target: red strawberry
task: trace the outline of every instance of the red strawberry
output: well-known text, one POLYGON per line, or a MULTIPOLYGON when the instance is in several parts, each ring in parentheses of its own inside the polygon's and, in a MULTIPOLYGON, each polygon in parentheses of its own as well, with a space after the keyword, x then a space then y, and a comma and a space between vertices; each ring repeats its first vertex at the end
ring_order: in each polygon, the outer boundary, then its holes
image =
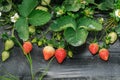
POLYGON ((102 48, 101 50, 100 48, 99 55, 99 56, 102 60, 107 61, 109 57, 109 53, 108 49, 102 48))
POLYGON ((55 49, 51 46, 47 46, 43 48, 43 55, 45 60, 49 60, 50 58, 54 56, 55 52, 55 49))
POLYGON ((55 52, 55 56, 58 62, 58 63, 62 63, 64 59, 65 59, 67 55, 65 49, 62 48, 58 48, 55 52))
POLYGON ((32 46, 31 42, 27 41, 25 43, 24 41, 23 48, 23 49, 25 53, 26 54, 30 53, 31 49, 32 51, 32 46))
POLYGON ((91 43, 89 46, 89 51, 92 52, 90 53, 94 55, 98 52, 99 48, 99 45, 96 43, 91 43))

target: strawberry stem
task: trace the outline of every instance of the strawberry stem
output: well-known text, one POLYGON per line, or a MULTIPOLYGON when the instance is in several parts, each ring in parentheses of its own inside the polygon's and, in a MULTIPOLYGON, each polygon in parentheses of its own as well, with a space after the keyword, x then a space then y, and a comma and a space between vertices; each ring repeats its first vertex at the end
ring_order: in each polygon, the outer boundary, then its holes
MULTIPOLYGON (((29 62, 31 74, 32 80, 34 80, 34 77, 32 69, 33 69, 32 63, 32 59, 30 55, 30 52, 29 55, 25 55, 28 61, 29 62)), ((24 54, 26 54, 24 51, 22 46, 20 42, 14 37, 18 44, 22 50, 24 54)))
MULTIPOLYGON (((5 72, 6 75, 0 76, 0 79, 6 79, 7 78, 8 80, 7 75, 8 75, 11 80, 19 80, 17 76, 15 76, 6 70, 6 68, 3 68, 3 70, 0 70, 0 73, 5 72)), ((1 67, 1 63, 0 65, 1 67)))
POLYGON ((51 58, 46 68, 45 67, 45 72, 43 73, 42 74, 39 78, 39 80, 42 80, 43 78, 47 73, 51 63, 54 59, 56 57, 52 57, 54 58, 51 58))
POLYGON ((96 37, 98 33, 97 32, 93 33, 95 34, 95 39, 94 37, 93 43, 96 43, 97 41, 97 37, 96 37))
POLYGON ((30 69, 32 80, 34 80, 33 68, 32 63, 32 59, 30 54, 29 52, 27 56, 26 54, 26 57, 29 63, 30 67, 30 69))
POLYGON ((102 40, 105 34, 108 30, 114 26, 115 22, 115 20, 114 19, 110 19, 107 24, 104 24, 105 28, 103 28, 103 32, 104 31, 106 32, 104 33, 104 32, 102 34, 99 39, 100 40, 102 40))

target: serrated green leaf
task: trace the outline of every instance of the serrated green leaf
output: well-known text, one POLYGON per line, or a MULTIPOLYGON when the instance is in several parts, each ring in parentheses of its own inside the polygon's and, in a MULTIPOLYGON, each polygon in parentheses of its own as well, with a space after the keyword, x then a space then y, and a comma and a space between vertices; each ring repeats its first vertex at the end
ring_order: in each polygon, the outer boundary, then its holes
POLYGON ((98 31, 102 30, 102 25, 96 21, 89 18, 80 18, 78 21, 78 27, 80 28, 84 28, 88 30, 89 31, 98 31))
POLYGON ((32 11, 36 6, 38 4, 38 0, 23 0, 22 4, 18 6, 18 10, 21 16, 22 15, 23 17, 27 17, 32 11))
POLYGON ((51 18, 51 14, 48 12, 39 10, 36 10, 32 11, 33 12, 29 15, 29 19, 28 19, 30 24, 35 25, 33 26, 38 26, 46 24, 51 18))
POLYGON ((5 6, 4 5, 2 11, 5 12, 7 12, 11 10, 12 6, 13 5, 9 4, 5 6))
MULTIPOLYGON (((6 0, 6 4, 0 4, 0 11, 5 12, 7 12, 11 10, 12 6, 12 0, 6 0)), ((2 2, 2 1, 1 0, 1 2, 2 2)))
POLYGON ((76 23, 74 19, 72 17, 68 16, 64 16, 59 18, 50 25, 50 29, 54 31, 61 31, 67 28, 68 27, 72 27, 74 30, 76 27, 76 23))
POLYGON ((96 1, 94 0, 85 0, 89 3, 94 3, 96 1))
POLYGON ((86 39, 88 35, 88 31, 87 31, 84 29, 80 29, 80 28, 76 30, 75 30, 72 28, 67 28, 64 33, 65 40, 70 44, 73 46, 80 46, 86 42, 86 39))
POLYGON ((114 0, 105 0, 105 1, 101 3, 98 5, 98 9, 103 10, 107 10, 115 8, 114 7, 114 0))
POLYGON ((20 38, 21 39, 24 41, 28 40, 29 36, 28 26, 28 22, 26 18, 20 17, 16 23, 15 22, 15 27, 17 31, 20 38))
POLYGON ((63 4, 65 7, 67 11, 74 11, 74 12, 78 11, 81 7, 81 5, 80 0, 65 0, 63 3, 63 4))
POLYGON ((0 0, 0 4, 1 4, 3 0, 0 0))
POLYGON ((120 37, 120 25, 115 29, 119 37, 120 37))

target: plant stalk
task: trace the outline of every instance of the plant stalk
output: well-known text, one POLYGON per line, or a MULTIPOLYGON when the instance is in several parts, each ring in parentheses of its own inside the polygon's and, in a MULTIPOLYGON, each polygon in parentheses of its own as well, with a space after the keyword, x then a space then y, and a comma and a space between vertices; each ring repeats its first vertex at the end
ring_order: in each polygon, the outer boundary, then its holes
POLYGON ((45 67, 45 72, 43 73, 42 74, 39 78, 38 80, 42 80, 43 78, 47 73, 51 63, 54 59, 56 57, 51 58, 51 59, 48 64, 46 68, 45 67))
MULTIPOLYGON (((28 54, 25 55, 28 61, 30 66, 30 69, 32 80, 34 80, 33 68, 32 63, 32 59, 30 53, 27 55, 28 54)), ((24 51, 22 45, 18 40, 19 39, 16 39, 16 37, 14 35, 14 27, 12 30, 12 37, 14 37, 14 38, 17 42, 20 47, 22 50, 24 54, 26 53, 24 51)))

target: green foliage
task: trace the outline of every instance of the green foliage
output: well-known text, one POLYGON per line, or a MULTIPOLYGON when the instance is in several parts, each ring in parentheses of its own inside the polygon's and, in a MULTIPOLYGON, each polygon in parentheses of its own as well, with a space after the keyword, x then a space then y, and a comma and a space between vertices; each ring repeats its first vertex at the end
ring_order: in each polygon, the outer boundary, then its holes
POLYGON ((104 0, 104 2, 102 2, 98 5, 98 9, 103 10, 107 10, 115 8, 114 7, 114 0, 104 0))
POLYGON ((29 36, 28 27, 28 20, 27 22, 26 18, 22 17, 20 17, 18 21, 15 23, 16 29, 20 38, 24 41, 28 40, 29 36))
POLYGON ((65 0, 63 4, 65 7, 67 11, 74 11, 74 12, 78 11, 81 7, 81 5, 80 0, 65 0))
POLYGON ((26 17, 29 15, 36 6, 38 4, 38 0, 23 0, 22 4, 18 6, 18 9, 21 16, 26 17))
POLYGON ((67 11, 71 11, 75 12, 80 11, 78 10, 82 8, 83 10, 87 4, 88 5, 90 3, 94 4, 94 0, 66 0, 63 2, 63 6, 65 6, 65 8, 67 11))
POLYGON ((5 12, 9 12, 12 8, 12 0, 2 0, 4 1, 1 0, 0 3, 0 11, 5 12), (7 4, 4 4, 5 3, 7 4))
POLYGON ((88 31, 87 31, 84 29, 80 29, 80 28, 75 30, 72 28, 67 28, 64 33, 65 40, 70 44, 73 46, 80 46, 86 42, 87 34, 88 36, 88 31))
POLYGON ((96 1, 94 0, 86 0, 88 4, 89 3, 94 3, 96 1))
POLYGON ((46 24, 46 22, 48 22, 51 18, 51 14, 45 11, 37 10, 36 10, 32 11, 33 12, 29 15, 29 19, 28 19, 30 24, 32 24, 34 26, 40 26, 46 24))
POLYGON ((89 31, 98 31, 102 30, 102 25, 94 20, 93 20, 89 18, 80 18, 78 21, 78 27, 81 28, 87 29, 89 31))
MULTIPOLYGON (((120 10, 120 0, 67 0, 53 1, 51 0, 51 2, 52 3, 43 5, 42 0, 17 0, 19 1, 23 1, 19 3, 15 0, 0 0, 0 25, 6 26, 7 25, 5 24, 13 26, 9 28, 1 28, 6 30, 9 32, 7 33, 11 32, 13 33, 9 35, 6 33, 3 33, 1 36, 3 40, 11 39, 15 42, 14 43, 22 47, 22 45, 14 35, 14 27, 17 32, 17 35, 24 41, 30 40, 32 43, 36 43, 39 47, 42 47, 48 45, 52 45, 55 49, 60 47, 64 47, 66 50, 69 56, 72 57, 72 51, 70 51, 75 49, 73 47, 81 46, 88 40, 91 42, 96 42, 103 41, 102 47, 100 43, 100 48, 105 47, 103 48, 107 48, 110 46, 106 43, 107 39, 107 37, 106 39, 108 33, 115 30, 120 38, 120 27, 119 23, 120 17, 119 13, 115 12, 117 10, 116 9, 120 10), (17 20, 17 18, 12 15, 16 13, 20 14, 19 15, 19 19, 17 20), (97 15, 95 13, 100 14, 104 12, 109 14, 103 16, 104 14, 95 16, 97 15), (47 12, 39 10, 42 8, 47 9, 46 11, 47 12), (11 21, 11 17, 16 20, 18 21, 17 22, 11 21), (93 37, 88 37, 89 33, 89 31, 91 36, 93 37), (97 17, 100 22, 97 22, 97 21, 96 17, 97 17), (49 22, 49 24, 45 25, 45 24, 49 22), (103 26, 104 24, 104 30, 103 28, 102 24, 103 26), (12 30, 10 31, 8 31, 8 30, 12 30), (115 27, 118 26, 117 28, 115 27), (43 27, 45 28, 40 28, 43 27), (68 46, 71 45, 70 47, 68 46)), ((29 63, 30 63, 31 77, 33 80, 35 72, 34 74, 32 71, 32 59, 30 55, 26 55, 27 58, 29 63)), ((0 76, 0 80, 11 80, 9 77, 0 76)), ((47 72, 49 65, 48 66, 45 70, 45 74, 47 72)), ((11 79, 13 80, 17 80, 17 78, 13 77, 15 79, 11 79)), ((50 62, 54 59, 53 57, 50 62)), ((41 78, 43 78, 43 74, 41 78)))
POLYGON ((115 28, 117 29, 115 29, 119 37, 120 37, 120 23, 118 27, 115 28))
POLYGON ((50 29, 54 31, 60 31, 65 30, 64 33, 64 37, 67 42, 73 46, 80 46, 86 42, 87 34, 88 36, 88 31, 98 31, 102 30, 102 25, 99 23, 89 18, 81 18, 78 20, 76 21, 78 21, 76 25, 76 23, 75 19, 69 16, 64 16, 59 18, 55 21, 53 21, 55 22, 51 24, 50 29), (78 24, 78 28, 77 26, 78 24))
POLYGON ((115 8, 118 9, 120 9, 120 0, 116 0, 115 4, 115 8))
POLYGON ((47 12, 38 10, 34 10, 34 9, 38 3, 38 0, 23 0, 22 4, 18 6, 18 9, 21 16, 19 20, 15 23, 15 26, 19 36, 23 41, 24 39, 24 41, 29 39, 29 32, 28 27, 29 23, 34 26, 40 26, 46 24, 51 18, 51 14, 47 12))
POLYGON ((68 16, 63 16, 59 18, 52 23, 50 27, 52 29, 50 30, 56 31, 60 31, 66 29, 68 27, 72 27, 74 30, 76 27, 76 23, 74 19, 72 17, 68 16))
POLYGON ((3 76, 0 76, 0 80, 18 80, 20 79, 16 79, 3 76))

